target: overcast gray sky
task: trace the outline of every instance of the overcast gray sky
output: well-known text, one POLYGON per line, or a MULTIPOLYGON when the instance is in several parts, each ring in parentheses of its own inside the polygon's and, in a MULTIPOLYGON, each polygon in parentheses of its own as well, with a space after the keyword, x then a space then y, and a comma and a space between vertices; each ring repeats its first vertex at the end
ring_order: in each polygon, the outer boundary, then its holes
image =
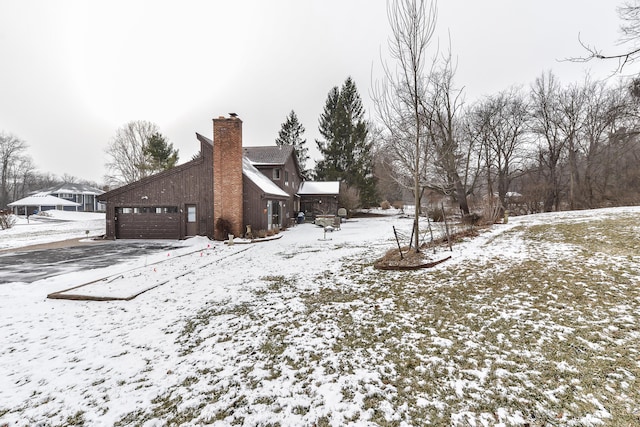
MULTIPOLYGON (((68 174, 102 183, 105 160, 104 149, 119 127, 131 120, 154 121, 180 152, 180 162, 188 161, 199 149, 194 132, 212 136, 212 118, 235 111, 243 120, 244 145, 272 145, 289 111, 295 110, 306 129, 305 136, 311 149, 316 144, 318 120, 328 92, 352 75, 371 118, 376 117, 369 96, 373 79, 380 78, 380 55, 386 56, 389 31, 385 0, 274 0, 98 1, 0 0, 0 130, 25 140, 38 170, 59 175, 68 174)), ((441 44, 446 44, 450 33, 453 54, 458 60, 456 83, 465 88, 467 102, 515 85, 529 86, 544 70, 553 70, 564 84, 583 79, 587 69, 595 79, 608 77, 615 68, 614 62, 581 64, 557 60, 583 54, 578 41, 578 33, 585 42, 616 51, 619 21, 615 8, 622 2, 611 0, 440 0, 437 34, 441 44)))

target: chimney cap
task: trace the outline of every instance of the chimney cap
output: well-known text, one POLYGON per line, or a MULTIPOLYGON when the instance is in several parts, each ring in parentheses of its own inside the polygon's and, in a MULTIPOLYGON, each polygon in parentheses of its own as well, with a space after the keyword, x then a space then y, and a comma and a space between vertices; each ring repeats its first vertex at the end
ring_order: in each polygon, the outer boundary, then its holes
POLYGON ((232 113, 234 112, 230 113, 229 112, 229 116, 233 118, 235 118, 239 115, 236 113, 232 113))

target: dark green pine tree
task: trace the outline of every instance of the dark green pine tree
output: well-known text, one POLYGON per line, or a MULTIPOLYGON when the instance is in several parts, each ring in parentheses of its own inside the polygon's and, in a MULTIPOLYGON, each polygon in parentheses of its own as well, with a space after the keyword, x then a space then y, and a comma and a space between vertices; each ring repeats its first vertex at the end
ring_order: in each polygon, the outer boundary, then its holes
POLYGON ((302 135, 305 131, 305 129, 299 121, 295 112, 292 110, 287 117, 285 122, 281 124, 281 129, 275 143, 280 146, 285 145, 292 145, 294 148, 296 156, 301 172, 305 177, 307 176, 306 163, 309 158, 308 149, 306 146, 306 139, 302 139, 302 135))
POLYGON ((361 206, 373 206, 376 202, 375 179, 372 172, 373 166, 372 146, 368 139, 368 126, 364 119, 364 108, 355 84, 349 76, 341 88, 335 87, 329 92, 323 112, 319 120, 319 131, 325 141, 315 141, 323 158, 316 163, 315 176, 317 180, 339 180, 356 189, 359 193, 361 206))
POLYGON ((178 160, 178 150, 174 150, 173 144, 168 142, 164 136, 156 132, 151 135, 143 148, 143 152, 147 160, 145 167, 146 168, 153 173, 155 173, 172 168, 175 166, 178 160))

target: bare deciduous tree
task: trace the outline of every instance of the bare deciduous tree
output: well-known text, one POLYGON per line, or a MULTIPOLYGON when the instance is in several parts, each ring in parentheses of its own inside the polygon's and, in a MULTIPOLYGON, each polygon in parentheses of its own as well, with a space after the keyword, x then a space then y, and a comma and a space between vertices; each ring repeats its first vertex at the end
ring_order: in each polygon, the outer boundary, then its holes
POLYGON ((506 196, 513 180, 520 172, 520 164, 525 156, 524 147, 527 141, 527 130, 529 115, 527 102, 521 91, 515 88, 511 88, 479 102, 468 112, 467 120, 468 132, 471 139, 477 140, 482 152, 484 169, 487 181, 487 190, 491 201, 495 190, 493 185, 497 185, 498 200, 501 207, 506 207, 506 196))
POLYGON ((124 185, 138 180, 151 174, 151 169, 148 164, 147 156, 145 155, 144 148, 152 135, 159 133, 159 129, 156 124, 146 121, 132 121, 118 129, 115 136, 110 143, 106 150, 108 160, 106 164, 107 172, 105 180, 108 184, 115 185, 124 185))
POLYGON ((435 170, 431 175, 429 186, 433 189, 453 198, 458 204, 463 214, 467 216, 470 212, 467 200, 468 191, 473 188, 477 171, 472 170, 472 160, 475 154, 475 148, 472 140, 463 140, 462 130, 463 102, 462 90, 454 87, 455 68, 450 51, 442 57, 437 68, 433 69, 429 75, 429 82, 427 94, 422 100, 421 110, 427 130, 428 144, 433 153, 435 170))
MULTIPOLYGON (((425 70, 427 50, 433 36, 437 19, 437 5, 435 1, 415 0, 396 0, 388 3, 387 12, 391 33, 388 43, 391 57, 395 62, 394 68, 383 62, 384 79, 373 88, 373 96, 377 114, 385 130, 385 136, 391 156, 389 160, 394 170, 405 171, 410 175, 411 186, 414 194, 415 214, 413 229, 413 244, 419 252, 419 223, 421 195, 426 183, 426 167, 428 163, 428 149, 423 120, 420 111, 425 93, 425 70)), ((397 182, 407 185, 408 177, 401 174, 397 182)))
POLYGON ((12 181, 11 188, 12 186, 12 198, 14 201, 26 196, 30 185, 33 180, 35 172, 35 167, 31 158, 25 154, 17 158, 13 165, 11 173, 12 181))
POLYGON ((0 209, 5 208, 10 201, 9 199, 11 192, 12 176, 17 163, 24 157, 23 154, 27 147, 26 142, 13 135, 2 132, 0 135, 0 209))
POLYGON ((565 153, 567 141, 561 125, 563 117, 559 99, 560 85, 553 73, 547 72, 537 78, 532 86, 531 93, 532 120, 531 131, 538 141, 538 162, 541 174, 544 176, 546 196, 544 202, 544 211, 548 212, 554 209, 559 210, 561 183, 562 174, 560 170, 562 157, 565 153))
MULTIPOLYGON (((639 154, 636 149, 637 141, 638 107, 627 87, 623 85, 615 87, 609 87, 603 82, 586 80, 585 85, 585 110, 578 147, 581 157, 581 169, 582 177, 579 195, 580 204, 577 208, 594 208, 599 206, 610 197, 612 192, 608 183, 615 181, 615 177, 623 175, 628 164, 625 159, 631 159, 639 154)), ((629 190, 634 191, 634 186, 632 182, 626 182, 620 186, 625 189, 619 194, 624 198, 624 193, 629 190)))
POLYGON ((569 206, 571 210, 576 208, 577 190, 581 185, 581 175, 578 166, 578 142, 582 126, 584 122, 584 117, 586 98, 585 86, 577 83, 574 83, 565 88, 561 88, 558 95, 558 105, 560 109, 560 119, 557 124, 565 140, 569 180, 568 187, 569 206))

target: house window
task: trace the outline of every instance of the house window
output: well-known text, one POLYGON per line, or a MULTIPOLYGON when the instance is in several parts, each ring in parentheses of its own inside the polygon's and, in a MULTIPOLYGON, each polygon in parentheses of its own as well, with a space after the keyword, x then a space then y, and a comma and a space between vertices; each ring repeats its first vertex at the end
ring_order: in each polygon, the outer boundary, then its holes
POLYGON ((280 174, 280 169, 278 168, 274 168, 273 171, 273 180, 279 180, 281 179, 280 174))
POLYGON ((289 176, 288 171, 285 171, 285 185, 288 186, 289 184, 289 176))
POLYGON ((196 221, 196 206, 190 205, 188 205, 187 208, 187 221, 191 223, 197 222, 196 221))
POLYGON ((129 214, 133 213, 144 214, 165 214, 176 213, 178 212, 178 208, 174 206, 172 207, 155 207, 148 206, 144 207, 116 207, 116 214, 129 214))

